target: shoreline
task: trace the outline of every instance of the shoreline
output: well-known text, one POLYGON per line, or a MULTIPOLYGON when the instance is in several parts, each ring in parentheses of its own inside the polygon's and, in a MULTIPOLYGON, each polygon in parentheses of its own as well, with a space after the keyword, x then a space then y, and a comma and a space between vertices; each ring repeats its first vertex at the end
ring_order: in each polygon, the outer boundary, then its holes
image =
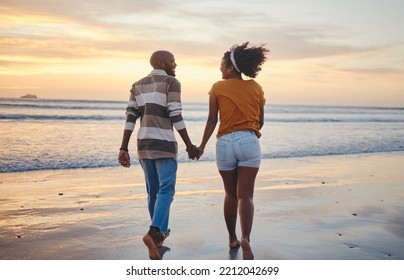
MULTIPOLYGON (((251 244, 256 259, 301 260, 349 260, 353 259, 376 260, 404 259, 404 253, 399 249, 404 247, 404 176, 400 167, 404 161, 404 152, 273 159, 264 159, 257 177, 254 201, 255 213, 251 244)), ((139 165, 126 169, 121 167, 0 173, 0 199, 2 206, 0 213, 0 259, 27 259, 48 260, 52 259, 139 260, 147 259, 147 250, 141 240, 149 225, 143 174, 139 165)), ((172 233, 165 243, 163 260, 182 260, 241 259, 241 250, 230 253, 227 244, 227 233, 222 213, 223 193, 222 183, 214 162, 186 162, 178 165, 176 195, 171 209, 170 226, 172 233)))

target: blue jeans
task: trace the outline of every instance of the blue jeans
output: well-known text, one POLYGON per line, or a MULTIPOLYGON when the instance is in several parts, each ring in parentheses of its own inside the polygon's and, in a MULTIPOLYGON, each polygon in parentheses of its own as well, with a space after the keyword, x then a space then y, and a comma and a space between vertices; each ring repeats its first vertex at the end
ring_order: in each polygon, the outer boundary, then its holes
POLYGON ((140 162, 145 175, 146 186, 148 195, 148 208, 151 219, 151 226, 158 227, 163 233, 167 233, 169 218, 171 204, 174 198, 175 190, 177 166, 177 161, 171 158, 163 158, 161 159, 141 159, 140 162))

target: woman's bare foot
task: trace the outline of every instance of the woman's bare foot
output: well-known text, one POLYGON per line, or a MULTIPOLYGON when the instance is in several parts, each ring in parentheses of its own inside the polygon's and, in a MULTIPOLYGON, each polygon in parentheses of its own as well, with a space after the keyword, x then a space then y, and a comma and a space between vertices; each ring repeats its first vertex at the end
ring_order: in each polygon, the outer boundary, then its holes
POLYGON ((252 253, 251 247, 248 240, 244 239, 242 239, 240 243, 243 253, 243 260, 253 260, 254 258, 253 251, 252 253))
POLYGON ((148 248, 149 254, 149 258, 152 260, 161 260, 161 257, 158 251, 157 246, 153 238, 148 234, 146 234, 143 238, 144 245, 145 244, 148 248))

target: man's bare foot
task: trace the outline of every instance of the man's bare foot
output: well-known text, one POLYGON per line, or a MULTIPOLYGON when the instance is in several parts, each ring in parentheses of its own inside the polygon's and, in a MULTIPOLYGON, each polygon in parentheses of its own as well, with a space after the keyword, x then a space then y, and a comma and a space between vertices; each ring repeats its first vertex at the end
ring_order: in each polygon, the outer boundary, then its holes
POLYGON ((167 234, 162 233, 164 232, 159 232, 156 239, 157 239, 156 242, 157 240, 156 244, 157 248, 161 248, 162 247, 165 240, 170 234, 170 230, 169 228, 167 234))
POLYGON ((148 248, 149 254, 149 258, 152 260, 161 260, 161 257, 157 249, 157 246, 153 238, 148 234, 146 234, 143 238, 144 245, 145 244, 148 248))
POLYGON ((243 253, 243 260, 253 260, 254 258, 253 251, 252 253, 251 247, 248 240, 244 239, 242 239, 240 243, 243 253))

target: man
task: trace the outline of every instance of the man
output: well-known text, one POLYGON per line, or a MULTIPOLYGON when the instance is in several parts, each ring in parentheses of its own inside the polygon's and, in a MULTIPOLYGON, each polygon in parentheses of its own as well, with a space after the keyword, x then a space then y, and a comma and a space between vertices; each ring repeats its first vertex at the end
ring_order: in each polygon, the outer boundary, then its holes
POLYGON ((185 144, 189 158, 195 159, 199 153, 196 147, 190 141, 182 115, 181 94, 181 84, 175 77, 175 69, 177 65, 173 54, 167 51, 156 51, 151 55, 150 62, 153 69, 149 75, 136 82, 132 86, 130 97, 126 113, 127 117, 118 159, 120 164, 125 167, 130 167, 130 157, 128 151, 128 144, 138 118, 140 118, 140 126, 137 137, 137 150, 140 163, 144 172, 148 197, 148 208, 151 219, 151 224, 148 233, 143 237, 143 241, 148 248, 150 259, 162 259, 157 249, 162 246, 164 240, 169 234, 168 224, 171 204, 174 198, 176 178, 178 150, 173 128, 177 130, 185 144))

